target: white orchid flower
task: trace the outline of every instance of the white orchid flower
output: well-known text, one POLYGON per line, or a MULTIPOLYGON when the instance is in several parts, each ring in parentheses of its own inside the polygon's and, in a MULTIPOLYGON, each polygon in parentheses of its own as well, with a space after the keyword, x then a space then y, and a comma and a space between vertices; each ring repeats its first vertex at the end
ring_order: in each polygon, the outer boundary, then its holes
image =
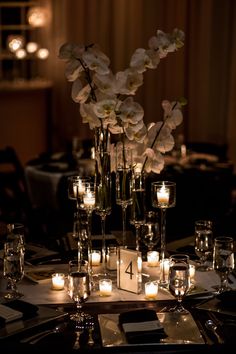
POLYGON ((79 77, 80 73, 84 70, 82 66, 78 60, 72 59, 66 63, 65 71, 65 75, 68 81, 74 81, 79 77))
POLYGON ((130 123, 130 124, 127 122, 124 127, 124 129, 125 133, 129 140, 134 140, 136 136, 142 129, 144 125, 143 121, 142 120, 135 124, 130 123))
POLYGON ((143 84, 143 75, 134 70, 130 69, 126 69, 125 71, 121 71, 116 74, 117 88, 117 89, 120 94, 129 95, 134 95, 139 87, 143 84))
POLYGON ((101 118, 104 118, 108 116, 113 112, 115 111, 117 105, 117 101, 114 99, 108 99, 110 98, 99 101, 94 104, 94 111, 97 116, 101 118))
POLYGON ((110 71, 109 67, 110 61, 109 59, 98 47, 94 45, 95 46, 90 47, 84 52, 82 56, 83 60, 89 69, 98 73, 102 75, 108 74, 110 71))
POLYGON ((117 91, 116 86, 116 81, 114 76, 111 71, 109 73, 105 75, 101 75, 97 73, 95 73, 93 77, 93 81, 96 86, 101 92, 106 94, 110 96, 116 94, 117 91))
POLYGON ((80 104, 80 112, 83 122, 84 123, 88 123, 91 130, 92 129, 98 128, 101 126, 101 122, 94 112, 93 106, 94 105, 90 103, 88 104, 80 104))
POLYGON ((75 102, 80 103, 85 103, 89 97, 91 90, 91 86, 88 84, 83 87, 81 82, 78 78, 77 80, 73 82, 72 89, 72 98, 75 102))
POLYGON ((85 50, 85 46, 83 45, 79 45, 72 43, 66 43, 62 45, 59 50, 59 54, 58 57, 63 60, 77 59, 82 57, 82 55, 85 50))
POLYGON ((131 68, 137 70, 137 72, 141 73, 147 70, 147 68, 151 69, 155 69, 159 63, 160 59, 159 55, 156 51, 150 50, 146 50, 142 48, 140 48, 136 50, 131 58, 130 65, 131 68))
POLYGON ((120 114, 119 112, 119 117, 122 121, 123 123, 127 123, 136 124, 141 120, 143 119, 144 113, 142 106, 139 103, 135 102, 134 101, 132 97, 128 97, 120 104, 119 108, 120 114))

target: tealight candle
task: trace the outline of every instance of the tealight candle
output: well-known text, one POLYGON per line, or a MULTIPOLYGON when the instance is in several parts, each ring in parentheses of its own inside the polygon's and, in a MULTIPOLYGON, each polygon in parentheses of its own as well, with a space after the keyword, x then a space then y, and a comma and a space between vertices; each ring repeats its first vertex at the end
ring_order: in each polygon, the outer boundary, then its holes
POLYGON ((147 254, 147 265, 150 267, 155 267, 159 265, 159 252, 155 251, 148 251, 147 254))
POLYGON ((145 295, 146 299, 152 300, 157 298, 158 290, 158 283, 154 281, 150 281, 150 282, 145 283, 145 295))
POLYGON ((93 208, 95 205, 95 194, 90 191, 89 191, 84 195, 83 199, 84 207, 87 208, 93 208))
POLYGON ((112 280, 110 279, 103 279, 99 280, 99 286, 100 296, 110 296, 112 292, 112 280))
POLYGON ((168 205, 169 201, 169 191, 165 186, 164 181, 163 184, 160 190, 157 191, 157 196, 158 204, 163 205, 168 205))
POLYGON ((101 252, 98 250, 92 250, 91 254, 92 266, 96 266, 100 265, 101 259, 101 252))
POLYGON ((63 290, 64 288, 65 281, 65 277, 63 273, 55 273, 53 274, 52 275, 52 289, 55 290, 63 290))

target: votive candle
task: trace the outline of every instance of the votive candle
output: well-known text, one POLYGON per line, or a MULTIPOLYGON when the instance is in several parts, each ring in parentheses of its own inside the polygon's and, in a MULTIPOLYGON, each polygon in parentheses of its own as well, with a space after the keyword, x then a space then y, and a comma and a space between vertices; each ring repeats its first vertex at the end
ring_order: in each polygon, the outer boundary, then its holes
POLYGON ((112 293, 112 280, 110 279, 103 279, 99 280, 99 292, 100 296, 110 296, 112 293))
POLYGON ((98 250, 92 250, 91 256, 92 262, 92 266, 96 266, 100 265, 101 259, 101 252, 98 250))
POLYGON ((150 282, 145 283, 145 295, 146 299, 152 300, 157 298, 158 290, 158 283, 154 281, 150 281, 150 282))
POLYGON ((159 252, 155 251, 148 251, 147 254, 147 265, 150 267, 154 267, 158 266, 159 262, 159 252))
POLYGON ((53 274, 52 275, 52 289, 55 290, 63 290, 64 288, 65 281, 65 277, 63 273, 55 273, 53 274))

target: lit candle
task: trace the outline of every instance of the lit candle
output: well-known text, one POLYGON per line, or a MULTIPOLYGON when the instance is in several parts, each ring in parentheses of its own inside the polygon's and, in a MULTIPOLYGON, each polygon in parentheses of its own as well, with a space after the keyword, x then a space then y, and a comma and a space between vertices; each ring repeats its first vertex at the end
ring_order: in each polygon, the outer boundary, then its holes
POLYGON ((112 292, 112 280, 110 279, 103 279, 99 280, 99 286, 100 296, 110 296, 112 292))
POLYGON ((196 270, 195 265, 190 264, 189 266, 189 270, 190 278, 191 287, 194 287, 195 283, 195 274, 196 270))
POLYGON ((157 195, 158 203, 161 205, 168 205, 169 201, 169 191, 165 186, 164 181, 163 184, 160 190, 157 191, 157 195))
POLYGON ((100 265, 101 259, 101 252, 98 250, 93 250, 91 254, 92 262, 92 266, 96 266, 100 265))
POLYGON ((150 267, 155 267, 159 265, 159 252, 155 251, 151 251, 147 252, 147 265, 150 267))
POLYGON ((88 191, 84 196, 83 200, 84 204, 84 207, 87 208, 93 208, 95 205, 95 197, 94 193, 93 193, 90 191, 88 191))
POLYGON ((142 257, 140 256, 138 256, 137 262, 138 272, 141 273, 142 271, 142 257))
POLYGON ((163 259, 162 261, 161 259, 160 266, 160 277, 162 282, 168 282, 169 277, 169 273, 170 263, 169 259, 163 259))
POLYGON ((117 269, 117 250, 115 246, 111 246, 107 248, 108 252, 106 257, 107 263, 107 267, 109 270, 113 270, 117 269))
POLYGON ((151 300, 155 299, 157 298, 158 290, 158 283, 154 281, 155 282, 150 281, 150 282, 145 283, 145 295, 146 299, 151 300))
POLYGON ((53 274, 52 275, 52 289, 55 290, 63 290, 64 288, 65 281, 65 277, 63 273, 55 273, 53 274))

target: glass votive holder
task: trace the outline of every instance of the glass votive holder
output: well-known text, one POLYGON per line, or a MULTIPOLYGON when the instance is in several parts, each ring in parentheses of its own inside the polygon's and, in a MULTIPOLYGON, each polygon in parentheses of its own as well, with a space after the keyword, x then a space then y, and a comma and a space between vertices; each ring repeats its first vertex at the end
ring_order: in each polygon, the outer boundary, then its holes
POLYGON ((99 282, 99 295, 102 296, 111 296, 112 292, 112 280, 110 279, 100 279, 99 282))
POLYGON ((145 298, 148 300, 155 300, 157 298, 158 290, 158 285, 157 281, 150 281, 145 283, 145 298))
POLYGON ((168 284, 169 280, 169 276, 170 260, 167 258, 160 261, 160 279, 159 283, 164 286, 168 284))
POLYGON ((147 254, 147 265, 150 267, 155 267, 159 265, 159 252, 155 251, 148 251, 147 254))
POLYGON ((65 285, 65 275, 62 273, 56 273, 52 274, 52 289, 55 290, 63 290, 65 285))
POLYGON ((195 286, 195 277, 196 269, 195 265, 191 264, 189 266, 190 284, 191 288, 194 288, 195 286))
POLYGON ((101 261, 101 251, 97 250, 92 250, 91 255, 92 266, 99 266, 101 261))
POLYGON ((107 248, 107 254, 106 258, 107 264, 107 269, 112 270, 116 270, 117 268, 117 247, 115 246, 110 246, 108 247, 107 248))

